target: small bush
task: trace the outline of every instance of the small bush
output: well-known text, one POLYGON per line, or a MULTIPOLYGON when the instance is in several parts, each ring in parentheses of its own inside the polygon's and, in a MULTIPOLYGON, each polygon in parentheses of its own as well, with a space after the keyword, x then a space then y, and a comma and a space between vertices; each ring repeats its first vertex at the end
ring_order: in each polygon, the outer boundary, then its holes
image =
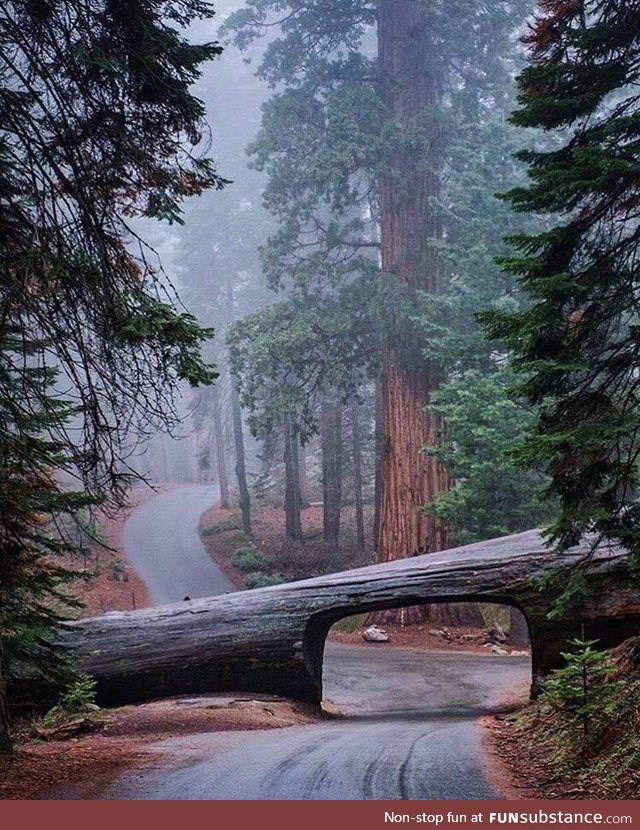
POLYGON ((64 720, 69 716, 95 712, 99 708, 96 704, 96 681, 91 676, 83 674, 76 678, 61 696, 58 704, 47 712, 43 719, 44 726, 50 726, 64 720))
POLYGON ((237 516, 231 516, 206 526, 201 530, 202 534, 207 536, 214 535, 224 532, 240 530, 242 527, 240 520, 237 516))
POLYGON ((247 575, 245 582, 247 588, 252 589, 272 586, 283 583, 285 580, 283 575, 279 573, 270 574, 259 571, 255 571, 247 575))
POLYGON ((232 560, 232 565, 242 571, 248 572, 255 571, 271 571, 273 564, 271 558, 252 546, 238 549, 233 555, 232 560))
POLYGON ((566 740, 561 747, 571 758, 578 751, 584 753, 597 746, 616 709, 618 693, 622 682, 613 679, 613 666, 608 654, 593 648, 598 641, 577 638, 570 641, 574 651, 561 653, 567 665, 552 672, 546 681, 542 699, 543 705, 560 718, 560 729, 565 732, 566 740))

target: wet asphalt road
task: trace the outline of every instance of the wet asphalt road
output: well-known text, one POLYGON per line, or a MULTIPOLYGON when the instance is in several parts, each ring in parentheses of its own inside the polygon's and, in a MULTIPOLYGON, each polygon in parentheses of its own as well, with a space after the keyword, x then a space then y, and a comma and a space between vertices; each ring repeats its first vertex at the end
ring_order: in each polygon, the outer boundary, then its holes
POLYGON ((170 740, 154 745, 161 754, 161 768, 130 772, 112 784, 102 797, 108 799, 268 799, 328 799, 351 800, 376 799, 492 799, 500 797, 485 776, 486 759, 476 718, 497 711, 498 700, 518 688, 525 689, 530 675, 529 659, 458 653, 425 652, 387 646, 363 647, 328 644, 325 663, 325 696, 344 713, 344 717, 310 725, 265 731, 213 733, 170 740))
MULTIPOLYGON (((476 718, 495 711, 501 698, 527 686, 530 675, 530 660, 479 654, 427 652, 384 645, 361 647, 328 643, 325 654, 324 695, 344 716, 311 725, 274 730, 203 734, 155 743, 152 748, 159 752, 159 767, 132 771, 115 781, 100 797, 108 799, 490 799, 499 797, 485 775, 486 759, 476 718)), ((134 511, 125 525, 124 540, 127 556, 147 585, 153 605, 222 593, 235 589, 208 556, 196 531, 201 514, 214 503, 218 494, 210 487, 192 485, 164 493, 134 511)))
POLYGON ((219 500, 219 493, 216 486, 191 485, 177 488, 156 497, 132 511, 124 526, 123 542, 127 558, 147 587, 151 605, 159 605, 183 600, 186 595, 193 599, 222 594, 236 589, 209 556, 198 534, 198 524, 202 513, 219 500))

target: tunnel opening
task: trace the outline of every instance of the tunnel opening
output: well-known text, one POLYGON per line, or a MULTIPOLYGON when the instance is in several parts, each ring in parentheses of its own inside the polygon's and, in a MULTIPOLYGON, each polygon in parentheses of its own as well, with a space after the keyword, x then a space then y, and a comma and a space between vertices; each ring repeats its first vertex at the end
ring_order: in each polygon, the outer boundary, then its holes
POLYGON ((306 659, 312 662, 323 710, 352 717, 415 716, 437 718, 483 715, 524 704, 529 697, 532 679, 532 665, 529 628, 525 615, 513 600, 493 597, 490 601, 461 603, 453 600, 405 604, 395 603, 343 613, 320 615, 310 622, 305 645, 306 659), (413 620, 410 624, 402 624, 403 620, 413 620))

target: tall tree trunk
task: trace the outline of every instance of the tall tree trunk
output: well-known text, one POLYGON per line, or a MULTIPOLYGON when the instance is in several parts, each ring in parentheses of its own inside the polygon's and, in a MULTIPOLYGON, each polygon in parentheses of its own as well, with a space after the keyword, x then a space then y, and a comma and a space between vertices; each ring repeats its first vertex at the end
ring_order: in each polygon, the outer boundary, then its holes
POLYGON ((303 534, 300 514, 301 506, 299 471, 298 466, 297 433, 289 419, 285 419, 284 427, 285 496, 286 536, 290 541, 299 543, 303 541, 303 534))
POLYGON ((382 388, 380 380, 378 379, 375 386, 375 443, 374 441, 375 453, 374 490, 374 512, 373 535, 376 552, 379 538, 381 493, 382 457, 385 445, 383 413, 382 388))
POLYGON ((340 524, 342 500, 342 409, 340 401, 334 396, 325 395, 322 402, 322 468, 323 490, 323 526, 325 543, 337 549, 339 545, 340 524))
POLYGON ((309 507, 306 468, 306 449, 300 441, 298 444, 298 456, 299 480, 301 503, 301 508, 305 509, 309 507))
POLYGON ((356 527, 356 546, 359 553, 364 552, 365 546, 363 502, 362 465, 362 460, 360 420, 359 406, 357 400, 354 396, 351 401, 352 440, 353 462, 354 494, 356 527))
POLYGON ((242 516, 243 530, 249 537, 251 534, 251 501, 247 481, 246 473, 245 452, 241 408, 237 388, 232 380, 231 398, 236 464, 235 468, 239 491, 239 503, 242 516))
MULTIPOLYGON (((382 562, 448 548, 447 525, 423 514, 421 508, 449 486, 448 472, 437 460, 422 453, 425 446, 438 446, 442 429, 441 417, 428 410, 432 394, 444 380, 442 368, 422 357, 424 335, 401 313, 403 308, 416 306, 418 292, 436 295, 440 292, 440 266, 439 247, 442 231, 435 204, 440 194, 437 110, 438 82, 428 20, 428 5, 421 0, 378 0, 378 47, 381 99, 401 135, 422 133, 433 149, 430 157, 403 145, 401 137, 387 167, 392 171, 380 178, 380 228, 382 272, 392 281, 395 310, 383 355, 382 370, 382 402, 384 433, 381 467, 380 512, 376 539, 377 557, 382 562)), ((481 614, 473 604, 462 607, 435 606, 400 610, 393 619, 403 625, 428 619, 451 624, 481 625, 481 614)))
POLYGON ((8 752, 12 750, 12 743, 10 733, 10 724, 8 710, 5 671, 4 652, 2 640, 0 638, 0 752, 8 752))
MULTIPOLYGON (((421 357, 422 335, 405 320, 397 317, 383 357, 382 391, 385 445, 382 457, 381 502, 377 544, 378 561, 408 557, 419 550, 436 551, 448 547, 447 526, 422 513, 421 507, 449 486, 445 468, 422 453, 423 446, 438 444, 441 425, 438 415, 424 411, 442 380, 442 370, 421 357)), ((381 269, 394 283, 400 302, 413 300, 419 290, 437 295, 440 281, 438 242, 441 237, 441 228, 433 203, 439 196, 438 158, 434 157, 427 164, 422 156, 400 146, 391 160, 391 173, 380 177, 381 269)), ((433 115, 437 101, 437 79, 432 68, 428 10, 422 0, 397 0, 393 3, 381 0, 378 4, 378 40, 382 100, 401 132, 415 129, 431 116, 432 122, 425 125, 436 133, 433 115)))
POLYGON ((214 438, 216 446, 217 463, 220 492, 220 506, 226 509, 230 507, 229 487, 225 448, 224 431, 222 422, 222 418, 219 387, 212 387, 212 399, 214 434, 214 438))

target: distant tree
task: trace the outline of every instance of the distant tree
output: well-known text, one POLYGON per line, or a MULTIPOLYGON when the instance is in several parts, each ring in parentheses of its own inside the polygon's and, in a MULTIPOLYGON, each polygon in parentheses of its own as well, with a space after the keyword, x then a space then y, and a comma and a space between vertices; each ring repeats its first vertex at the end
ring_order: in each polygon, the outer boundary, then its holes
MULTIPOLYGON (((10 656, 0 668, 0 692, 12 687, 16 637, 28 625, 33 632, 47 628, 61 611, 59 584, 67 578, 50 557, 70 548, 47 524, 51 516, 111 496, 118 499, 131 475, 126 458, 138 438, 172 421, 172 397, 181 378, 195 384, 212 382, 215 372, 200 359, 200 345, 211 333, 166 300, 169 289, 150 250, 128 223, 139 216, 179 222, 181 199, 224 184, 209 161, 195 154, 204 129, 202 103, 188 91, 202 63, 220 53, 217 44, 190 44, 178 30, 212 10, 200 0, 103 0, 90 4, 74 0, 63 3, 43 2, 7 2, 0 5, 0 243, 0 461, 2 472, 0 623, 0 658, 10 656), (80 483, 84 495, 62 492, 55 475, 63 469, 80 483)), ((35 656, 36 672, 51 673, 52 663, 35 656)), ((7 713, 6 700, 0 700, 0 713, 7 713)), ((2 744, 9 745, 4 722, 2 744)))
MULTIPOLYGON (((291 299, 264 308, 230 326, 227 335, 232 370, 238 381, 241 402, 249 411, 248 423, 254 435, 264 438, 273 432, 283 432, 288 499, 284 503, 298 514, 301 504, 297 448, 295 454, 290 442, 305 443, 321 429, 322 434, 325 505, 325 539, 336 546, 339 533, 341 498, 342 455, 338 424, 342 423, 340 397, 354 394, 379 346, 379 342, 357 284, 333 299, 316 297, 291 299)), ((293 535, 299 537, 297 520, 290 521, 293 535)))
POLYGON ((528 150, 519 154, 529 167, 530 185, 512 190, 507 197, 518 212, 549 214, 553 226, 541 233, 514 235, 511 240, 516 252, 503 262, 530 297, 530 306, 515 313, 495 312, 488 316, 489 334, 504 339, 512 351, 514 366, 522 372, 521 391, 540 413, 518 455, 522 462, 543 468, 552 479, 546 495, 559 504, 559 516, 550 529, 550 538, 565 550, 589 532, 618 541, 636 556, 640 556, 640 505, 638 501, 638 458, 640 454, 640 419, 638 335, 639 289, 640 122, 638 118, 640 67, 640 2, 611 0, 546 0, 527 40, 530 45, 530 64, 519 77, 520 109, 512 118, 517 125, 557 132, 561 146, 546 152, 528 150))

